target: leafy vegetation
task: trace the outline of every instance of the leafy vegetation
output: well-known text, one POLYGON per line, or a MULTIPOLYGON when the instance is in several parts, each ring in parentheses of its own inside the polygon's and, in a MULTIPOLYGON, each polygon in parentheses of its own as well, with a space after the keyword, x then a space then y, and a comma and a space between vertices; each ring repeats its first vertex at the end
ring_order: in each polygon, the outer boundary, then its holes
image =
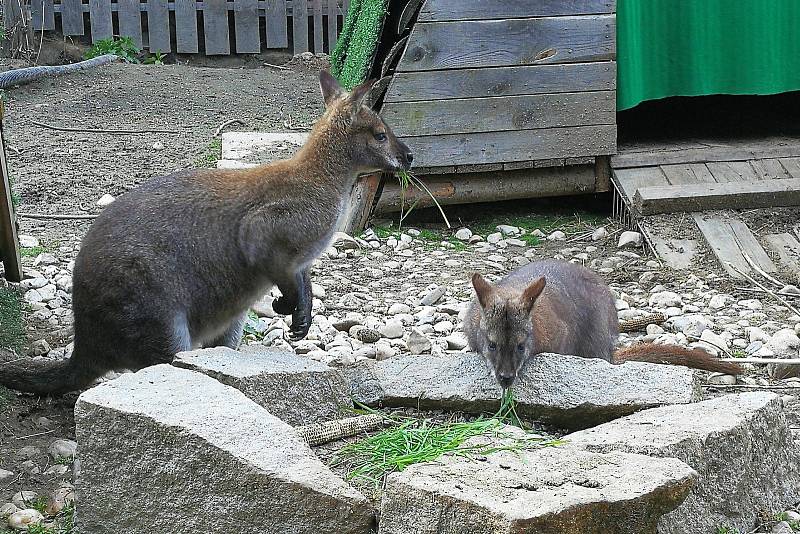
POLYGON ((142 61, 142 52, 130 37, 114 37, 97 41, 84 56, 85 60, 108 54, 113 54, 128 63, 142 63, 152 65, 163 65, 165 56, 162 52, 158 51, 151 55, 146 56, 142 61))
POLYGON ((47 249, 41 246, 34 247, 20 247, 20 255, 23 257, 35 257, 42 253, 47 249))

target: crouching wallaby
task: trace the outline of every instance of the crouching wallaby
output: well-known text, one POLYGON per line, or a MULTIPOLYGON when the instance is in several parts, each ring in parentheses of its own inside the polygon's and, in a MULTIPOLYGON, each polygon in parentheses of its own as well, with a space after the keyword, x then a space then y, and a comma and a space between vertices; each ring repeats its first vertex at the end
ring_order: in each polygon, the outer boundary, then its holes
POLYGON ((742 370, 738 364, 722 362, 702 349, 688 349, 680 346, 643 343, 615 350, 619 329, 615 300, 608 286, 589 269, 567 262, 555 260, 543 260, 528 264, 514 271, 494 285, 475 273, 472 280, 476 295, 467 312, 464 328, 471 349, 483 355, 491 365, 500 386, 510 388, 528 356, 546 352, 592 358, 601 358, 615 364, 631 361, 671 364, 738 375, 742 370))
POLYGON ((308 268, 327 246, 343 213, 358 175, 378 171, 392 172, 411 167, 412 153, 364 102, 373 84, 367 82, 347 94, 329 73, 321 72, 320 83, 326 109, 304 145, 293 158, 243 170, 190 170, 152 179, 109 205, 88 230, 75 263, 73 278, 74 352, 69 361, 0 364, 0 384, 22 391, 44 394, 62 393, 87 386, 100 375, 112 369, 136 369, 173 360, 175 353, 199 347, 226 346, 235 348, 240 341, 245 314, 254 301, 276 284, 283 295, 272 305, 277 313, 292 315, 291 335, 295 340, 306 336, 310 325, 312 302, 308 268))

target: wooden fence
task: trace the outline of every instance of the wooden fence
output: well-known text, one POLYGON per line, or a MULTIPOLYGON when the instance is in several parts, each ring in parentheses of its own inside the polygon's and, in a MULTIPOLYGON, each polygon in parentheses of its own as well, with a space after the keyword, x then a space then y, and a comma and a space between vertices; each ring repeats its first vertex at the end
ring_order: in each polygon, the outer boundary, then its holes
POLYGON ((30 11, 34 30, 57 30, 66 36, 89 36, 93 42, 115 36, 129 36, 139 46, 152 52, 203 53, 207 55, 250 54, 258 53, 265 49, 283 49, 292 48, 294 53, 312 51, 316 53, 329 52, 335 44, 349 5, 349 0, 115 0, 30 0, 30 11))

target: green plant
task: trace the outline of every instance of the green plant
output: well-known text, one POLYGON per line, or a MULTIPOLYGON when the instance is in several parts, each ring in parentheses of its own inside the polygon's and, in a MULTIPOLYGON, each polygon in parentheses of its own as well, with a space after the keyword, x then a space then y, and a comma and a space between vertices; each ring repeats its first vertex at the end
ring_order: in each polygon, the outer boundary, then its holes
POLYGON ((254 323, 258 323, 259 319, 256 313, 252 311, 248 311, 248 317, 243 327, 243 331, 245 335, 251 336, 257 340, 263 340, 265 334, 256 330, 253 326, 254 323))
POLYGON ((0 348, 4 348, 14 350, 18 350, 23 347, 25 340, 25 335, 22 317, 22 306, 19 292, 13 289, 9 288, 0 287, 0 348))
POLYGON ((198 167, 212 168, 216 167, 216 163, 221 157, 222 145, 220 139, 215 138, 211 140, 200 157, 196 161, 194 166, 198 167))
POLYGON ((739 530, 738 529, 726 526, 717 526, 716 529, 715 534, 741 534, 739 530))
POLYGON ((144 64, 155 65, 164 65, 164 56, 163 52, 158 51, 153 54, 144 60, 144 64))
POLYGON ((84 56, 85 60, 107 54, 112 54, 129 63, 139 63, 138 55, 140 51, 139 49, 130 37, 114 37, 100 40, 94 43, 90 49, 84 56))
POLYGON ((29 507, 34 509, 38 511, 44 515, 47 507, 47 498, 43 496, 38 496, 35 500, 28 502, 29 507))
POLYGON ((561 445, 563 441, 531 436, 519 436, 503 430, 503 425, 507 423, 522 427, 522 422, 517 415, 513 395, 510 390, 504 393, 500 410, 491 418, 479 418, 473 421, 436 423, 426 419, 384 416, 395 422, 394 426, 357 442, 345 446, 334 456, 332 466, 347 465, 349 469, 347 480, 359 479, 370 482, 377 488, 389 473, 403 470, 412 464, 434 461, 446 454, 468 457, 483 456, 502 451, 518 451, 561 445), (503 440, 501 445, 487 443, 467 444, 466 441, 479 436, 492 436, 503 440))
POLYGON ((20 248, 20 255, 23 257, 36 257, 47 249, 41 246, 37 246, 35 247, 24 247, 20 248))

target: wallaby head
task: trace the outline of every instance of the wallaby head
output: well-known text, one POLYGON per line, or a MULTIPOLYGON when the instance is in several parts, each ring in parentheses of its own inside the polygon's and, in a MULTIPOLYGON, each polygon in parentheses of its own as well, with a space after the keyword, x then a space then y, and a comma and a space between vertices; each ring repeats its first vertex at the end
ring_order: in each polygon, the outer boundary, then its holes
POLYGON ((330 73, 323 70, 320 74, 320 85, 326 108, 326 112, 321 122, 327 124, 345 146, 339 148, 346 154, 358 173, 366 173, 379 171, 394 172, 410 169, 413 158, 413 154, 407 145, 398 139, 377 113, 371 109, 368 99, 375 80, 368 81, 354 88, 351 92, 347 93, 330 73))
POLYGON ((545 288, 546 282, 545 277, 539 277, 527 286, 521 293, 515 289, 492 284, 476 272, 472 277, 472 282, 480 307, 479 325, 476 350, 489 361, 500 384, 504 389, 510 387, 514 382, 520 369, 529 355, 534 354, 536 342, 532 316, 535 302, 545 288))

